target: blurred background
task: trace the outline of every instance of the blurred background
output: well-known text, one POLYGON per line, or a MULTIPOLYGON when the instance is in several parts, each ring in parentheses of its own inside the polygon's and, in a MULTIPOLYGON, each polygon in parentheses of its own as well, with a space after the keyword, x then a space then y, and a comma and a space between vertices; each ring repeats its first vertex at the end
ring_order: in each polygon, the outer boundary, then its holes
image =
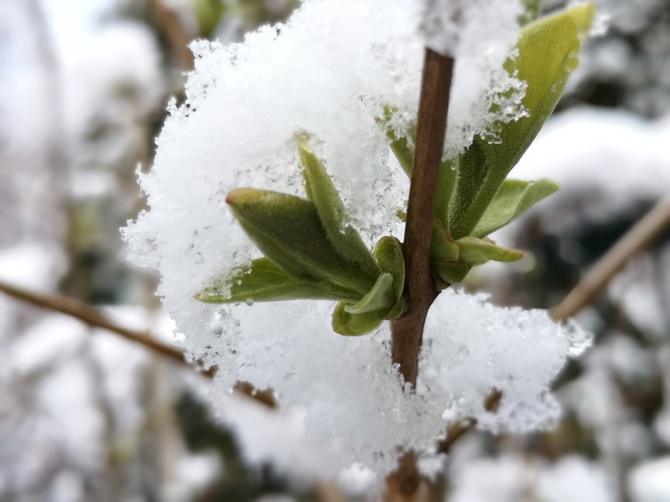
MULTIPOLYGON (((260 424, 258 438, 242 438, 211 413, 207 399, 212 379, 124 337, 52 310, 60 305, 91 316, 70 298, 101 309, 113 323, 135 333, 148 332, 164 345, 177 341, 154 293, 158 277, 126 264, 119 228, 144 208, 135 175, 151 168, 156 133, 160 130, 169 98, 182 102, 185 74, 194 64, 186 43, 197 38, 219 39, 223 44, 241 41, 246 31, 286 19, 299 0, 0 0, 0 282, 48 295, 29 302, 0 291, 0 501, 295 501, 374 500, 367 471, 352 472, 337 488, 282 461, 281 441, 272 439, 296 426, 289 418, 276 419, 272 395, 241 383, 230 406, 242 408, 260 424)), ((503 243, 530 251, 519 264, 483 267, 468 278, 468 288, 489 292, 497 304, 549 309, 558 304, 605 252, 670 190, 670 0, 608 0, 609 32, 589 42, 555 114, 512 175, 522 178, 548 177, 561 182, 562 190, 497 237, 503 243)), ((554 431, 526 436, 467 435, 456 444, 450 465, 449 500, 464 502, 497 501, 602 501, 643 502, 670 501, 670 249, 667 234, 632 260, 594 305, 578 313, 579 321, 595 333, 595 344, 585 357, 568 365, 554 385, 565 415, 554 431)), ((547 12, 565 2, 546 1, 547 12)))

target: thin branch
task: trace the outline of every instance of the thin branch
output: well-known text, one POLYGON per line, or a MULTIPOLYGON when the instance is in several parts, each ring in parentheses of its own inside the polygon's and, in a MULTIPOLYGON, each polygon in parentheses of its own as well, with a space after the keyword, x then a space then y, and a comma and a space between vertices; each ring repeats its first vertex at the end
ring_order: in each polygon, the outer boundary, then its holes
POLYGON ((188 45, 192 38, 187 33, 180 19, 176 12, 164 4, 163 0, 148 0, 148 5, 155 19, 156 25, 168 42, 173 52, 176 56, 181 67, 186 70, 192 70, 194 67, 194 57, 188 45))
POLYGON ((449 425, 447 429, 446 438, 437 443, 437 451, 440 453, 446 454, 450 453, 452 446, 462 437, 477 427, 477 419, 470 417, 465 418, 457 421, 449 425))
POLYGON ((650 212, 631 229, 614 245, 586 275, 558 306, 551 311, 552 318, 557 321, 563 321, 568 319, 585 307, 591 304, 602 292, 614 276, 621 270, 632 257, 649 246, 665 231, 670 227, 670 197, 665 197, 650 212))
MULTIPOLYGON (((149 332, 136 331, 119 326, 110 320, 101 312, 78 300, 61 295, 38 293, 0 281, 0 292, 42 308, 58 312, 77 318, 89 326, 103 329, 117 334, 133 342, 141 344, 152 351, 170 359, 184 366, 194 369, 194 367, 184 359, 184 354, 178 349, 164 344, 153 338, 149 332)), ((213 370, 202 371, 201 374, 209 377, 213 376, 213 370)))
POLYGON ((392 335, 392 359, 398 364, 405 381, 415 385, 418 372, 418 358, 421 346, 424 323, 429 308, 437 295, 430 268, 430 244, 435 201, 446 131, 450 92, 454 61, 427 48, 425 54, 418 118, 416 144, 408 203, 407 220, 403 247, 406 261, 406 276, 405 293, 409 308, 408 312, 391 323, 392 335))

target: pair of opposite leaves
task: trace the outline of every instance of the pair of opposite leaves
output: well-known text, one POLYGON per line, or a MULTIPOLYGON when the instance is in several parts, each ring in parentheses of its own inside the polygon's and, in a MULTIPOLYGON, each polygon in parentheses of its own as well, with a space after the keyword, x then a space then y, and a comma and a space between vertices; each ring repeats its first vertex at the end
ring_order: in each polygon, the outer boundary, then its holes
MULTIPOLYGON (((232 191, 226 201, 240 224, 265 256, 236 271, 214 280, 195 296, 200 300, 213 303, 235 303, 249 301, 276 301, 296 299, 325 299, 338 301, 332 320, 333 330, 344 335, 360 335, 372 331, 384 320, 396 319, 407 309, 403 294, 405 276, 401 242, 392 237, 382 237, 371 253, 355 229, 349 225, 344 205, 323 163, 309 148, 307 134, 296 137, 306 190, 307 199, 274 192, 245 188, 232 191)), ((506 180, 506 176, 532 142, 559 99, 570 71, 576 67, 580 41, 589 29, 594 13, 593 5, 582 5, 529 24, 522 29, 515 58, 508 60, 504 69, 528 85, 522 104, 529 114, 514 122, 498 124, 500 142, 492 143, 478 135, 461 155, 443 162, 439 182, 431 246, 431 265, 438 289, 462 280, 472 267, 490 261, 514 261, 522 258, 523 252, 498 247, 487 238, 490 233, 508 224, 533 205, 557 190, 557 185, 549 180, 530 182, 506 180)), ((409 131, 404 137, 388 127, 390 146, 406 173, 410 175, 413 156, 409 131)))

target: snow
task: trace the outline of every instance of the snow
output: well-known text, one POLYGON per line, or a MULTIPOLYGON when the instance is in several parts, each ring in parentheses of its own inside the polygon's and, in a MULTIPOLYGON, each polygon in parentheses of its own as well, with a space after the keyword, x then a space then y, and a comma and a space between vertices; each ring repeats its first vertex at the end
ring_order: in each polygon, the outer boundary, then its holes
POLYGON ((65 67, 65 78, 68 84, 64 88, 66 104, 66 118, 72 135, 84 135, 95 113, 109 115, 115 112, 114 108, 124 105, 126 114, 134 113, 140 118, 157 109, 163 101, 165 86, 161 73, 160 54, 157 42, 153 33, 143 24, 126 21, 111 24, 98 31, 85 42, 79 50, 68 53, 69 58, 73 58, 65 67))
POLYGON ((520 495, 526 492, 533 479, 533 472, 524 463, 523 459, 516 457, 502 457, 498 459, 476 460, 466 465, 458 475, 453 478, 454 488, 450 498, 454 502, 482 502, 490 500, 495 500, 501 502, 513 502, 519 499, 520 495))
POLYGON ((525 116, 526 112, 520 105, 526 86, 501 68, 512 52, 517 41, 519 32, 518 19, 522 12, 520 2, 516 0, 425 0, 421 25, 425 45, 442 54, 452 56, 456 60, 447 134, 446 156, 456 155, 471 144, 474 135, 480 133, 495 140, 496 132, 488 127, 497 119, 501 122, 509 122, 525 116), (492 108, 500 109, 499 116, 492 116, 492 108))
POLYGON ((667 138, 670 133, 670 120, 649 121, 627 112, 585 108, 580 108, 561 113, 549 120, 534 142, 511 173, 510 177, 520 179, 550 178, 560 184, 562 189, 550 199, 549 204, 538 205, 528 213, 528 217, 541 217, 543 226, 549 233, 560 234, 566 228, 573 227, 580 221, 602 221, 617 211, 622 213, 644 200, 654 200, 665 194, 670 186, 670 151, 666 148, 667 138), (583 201, 579 211, 557 213, 546 208, 564 204, 565 200, 585 192, 589 194, 583 201))
POLYGON ((578 355, 591 343, 589 337, 575 325, 557 326, 550 320, 546 311, 498 308, 490 304, 485 295, 471 296, 450 291, 439 296, 429 311, 424 332, 424 348, 420 362, 421 372, 417 384, 420 391, 436 402, 441 399, 446 408, 454 407, 461 416, 472 416, 478 420, 478 426, 496 432, 500 430, 523 432, 543 427, 559 417, 560 411, 558 404, 548 391, 551 381, 564 364, 567 354, 578 355), (503 396, 497 413, 486 412, 484 405, 485 397, 495 388, 502 391, 503 396), (448 402, 444 402, 444 396, 452 397, 448 402))
POLYGON ((176 493, 170 494, 172 500, 179 500, 178 496, 187 497, 189 493, 197 493, 206 488, 220 475, 222 468, 220 457, 216 453, 213 452, 205 454, 191 455, 180 459, 177 467, 179 474, 179 479, 185 486, 178 490, 174 489, 176 493))
MULTIPOLYGON (((184 106, 170 105, 170 115, 157 141, 158 148, 152 172, 140 178, 151 207, 125 230, 132 262, 157 268, 163 277, 158 291, 184 339, 183 344, 190 357, 218 367, 214 399, 223 416, 246 438, 258 433, 257 419, 238 419, 233 406, 225 407, 226 393, 238 379, 275 390, 283 411, 299 422, 309 440, 330 442, 336 450, 382 474, 394 467, 398 446, 430 451, 447 426, 446 417, 472 415, 487 429, 523 431, 550 424, 560 413, 547 388, 570 352, 577 353, 588 343, 584 334, 572 327, 556 326, 544 312, 497 309, 480 298, 447 291, 430 311, 417 393, 406 392, 390 357, 390 333, 387 323, 371 335, 355 338, 336 336, 330 326, 332 302, 300 301, 248 305, 218 306, 199 303, 193 297, 212 277, 228 273, 259 255, 225 205, 225 195, 234 188, 248 186, 304 196, 294 135, 305 130, 315 137, 314 146, 344 199, 352 222, 368 244, 399 229, 396 211, 401 208, 408 189, 407 179, 390 156, 385 132, 375 121, 389 103, 397 108, 393 126, 400 127, 416 113, 424 41, 417 31, 421 10, 414 1, 307 0, 286 24, 263 28, 247 36, 242 45, 195 42, 196 70, 189 75, 184 106), (483 410, 483 397, 496 386, 504 395, 498 415, 483 410)), ((459 134, 449 134, 448 153, 462 149, 475 132, 484 134, 498 116, 480 112, 491 105, 481 86, 494 81, 519 87, 517 81, 500 79, 491 69, 507 57, 514 40, 504 26, 486 33, 486 48, 474 43, 477 36, 465 28, 475 26, 485 8, 478 3, 465 8, 459 60, 485 60, 483 67, 457 66, 449 122, 463 127, 459 134)), ((321 473, 336 468, 326 463, 321 473)))
POLYGON ((352 496, 363 496, 369 493, 376 488, 376 477, 375 473, 365 466, 359 463, 354 462, 339 474, 337 481, 338 486, 342 488, 347 493, 352 496))
POLYGON ((329 477, 347 467, 347 456, 335 445, 317 441, 305 434, 304 413, 297 409, 272 409, 258 403, 249 398, 222 392, 219 396, 217 405, 221 407, 223 420, 235 432, 235 436, 240 445, 243 456, 252 465, 261 465, 267 462, 289 472, 296 480, 308 481, 315 479, 329 477))
POLYGON ((615 500, 614 487, 601 466, 575 456, 568 456, 553 464, 548 464, 538 460, 525 459, 515 455, 504 455, 496 459, 478 459, 467 464, 454 477, 455 489, 450 499, 456 502, 484 502, 494 500, 502 502, 515 502, 521 500, 541 500, 545 502, 563 502, 568 500, 576 502, 609 502, 615 500))
POLYGON ((34 290, 46 291, 53 290, 65 269, 62 257, 54 254, 39 246, 29 245, 20 245, 0 251, 0 280, 34 290))
POLYGON ((574 502, 609 502, 616 500, 614 483, 606 474, 602 466, 575 456, 568 456, 563 458, 558 462, 544 469, 538 478, 537 489, 539 499, 548 502, 563 502, 567 500, 574 502))
POLYGON ((631 471, 628 478, 630 495, 633 502, 662 502, 668 500, 668 495, 670 492, 670 457, 665 457, 654 460, 648 461, 637 466, 631 471))
POLYGON ((11 370, 22 376, 28 376, 32 373, 44 371, 48 371, 53 365, 58 365, 60 361, 72 358, 80 349, 84 339, 88 336, 88 329, 81 321, 65 315, 49 315, 33 325, 7 349, 11 370))

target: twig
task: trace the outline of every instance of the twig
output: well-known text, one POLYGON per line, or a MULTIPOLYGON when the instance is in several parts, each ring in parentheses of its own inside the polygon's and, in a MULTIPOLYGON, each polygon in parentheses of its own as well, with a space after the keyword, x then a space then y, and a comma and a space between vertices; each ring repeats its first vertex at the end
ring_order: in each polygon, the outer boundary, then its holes
POLYGON ((178 15, 164 4, 162 0, 148 0, 148 5, 152 13, 158 28, 167 40, 178 60, 181 67, 186 70, 192 70, 194 67, 194 57, 188 45, 192 37, 187 34, 178 15))
POLYGON ((449 100, 454 60, 427 49, 425 55, 418 118, 416 144, 408 203, 407 220, 403 245, 406 263, 406 276, 405 293, 409 308, 408 312, 391 323, 392 335, 392 360, 398 364, 405 381, 415 385, 418 372, 418 358, 421 346, 424 323, 429 308, 437 295, 430 269, 430 243, 435 201, 446 131, 449 100))
POLYGON ((666 230, 670 227, 670 197, 665 197, 654 208, 616 243, 585 276, 560 304, 551 311, 552 319, 563 322, 594 301, 606 287, 609 282, 626 264, 635 255, 646 248, 666 230))
POLYGON ((477 420, 471 417, 467 417, 448 425, 446 437, 437 444, 437 452, 446 454, 450 453, 452 447, 457 440, 476 428, 477 424, 477 420))
MULTIPOLYGON (((111 321, 103 313, 76 299, 60 295, 40 293, 34 292, 0 281, 0 291, 8 295, 39 307, 62 313, 79 319, 89 326, 103 329, 117 334, 131 341, 138 343, 155 352, 189 368, 194 369, 194 367, 184 359, 184 354, 179 350, 164 344, 151 337, 149 332, 136 331, 119 326, 111 321)), ((213 377, 213 370, 202 371, 201 375, 213 377)))

